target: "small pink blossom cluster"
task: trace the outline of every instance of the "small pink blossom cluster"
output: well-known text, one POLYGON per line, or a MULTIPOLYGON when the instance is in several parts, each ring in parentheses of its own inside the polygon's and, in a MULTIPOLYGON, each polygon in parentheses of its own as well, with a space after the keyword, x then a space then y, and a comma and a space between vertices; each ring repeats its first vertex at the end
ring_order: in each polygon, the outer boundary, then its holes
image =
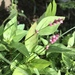
POLYGON ((51 37, 50 42, 51 44, 55 43, 58 39, 59 38, 59 34, 55 34, 57 35, 54 35, 51 37))
POLYGON ((63 19, 58 18, 60 19, 56 20, 54 20, 54 22, 49 24, 49 26, 55 25, 59 23, 62 24, 63 23, 63 19))
MULTIPOLYGON (((57 35, 53 35, 50 40, 51 45, 52 44, 55 43, 58 39, 59 38, 59 34, 55 34, 57 35)), ((49 49, 49 45, 50 44, 46 45, 45 49, 48 50, 49 49)))

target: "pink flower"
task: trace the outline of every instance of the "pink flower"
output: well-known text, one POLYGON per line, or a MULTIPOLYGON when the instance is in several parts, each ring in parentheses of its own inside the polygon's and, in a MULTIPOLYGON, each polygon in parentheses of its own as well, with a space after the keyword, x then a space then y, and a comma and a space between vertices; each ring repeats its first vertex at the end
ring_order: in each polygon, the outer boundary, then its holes
POLYGON ((57 24, 58 22, 58 20, 54 20, 53 24, 57 24))
POLYGON ((55 18, 54 22, 49 24, 49 26, 51 26, 55 25, 59 23, 62 24, 63 23, 63 19, 60 19, 60 17, 57 21, 55 18))
POLYGON ((50 40, 51 45, 52 44, 56 42, 58 40, 59 36, 59 34, 56 34, 55 36, 54 34, 50 40))
POLYGON ((60 19, 59 17, 58 21, 61 25, 63 23, 63 19, 60 19))

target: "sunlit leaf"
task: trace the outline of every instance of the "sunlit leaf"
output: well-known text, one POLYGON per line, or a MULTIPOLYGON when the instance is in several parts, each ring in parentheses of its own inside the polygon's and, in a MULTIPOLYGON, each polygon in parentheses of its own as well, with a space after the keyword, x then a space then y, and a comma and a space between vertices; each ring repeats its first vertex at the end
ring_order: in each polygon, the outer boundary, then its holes
POLYGON ((53 0, 53 5, 51 13, 51 16, 54 16, 56 13, 57 8, 57 4, 56 4, 55 0, 53 0))
POLYGON ((40 40, 44 43, 42 44, 47 45, 48 44, 48 40, 44 39, 45 38, 40 38, 40 40))
POLYGON ((75 41, 75 32, 73 33, 71 38, 69 38, 68 43, 68 47, 72 47, 74 45, 75 41))
POLYGON ((40 74, 37 68, 35 68, 33 69, 35 74, 37 75, 41 75, 40 74))
POLYGON ((38 69, 41 70, 49 66, 50 64, 50 62, 46 60, 42 59, 33 59, 30 63, 31 67, 32 65, 33 67, 38 69))
POLYGON ((23 30, 17 29, 16 34, 13 39, 15 42, 19 42, 21 39, 22 41, 22 39, 27 33, 27 31, 23 30))
POLYGON ((38 35, 39 34, 35 33, 35 30, 37 23, 34 23, 29 30, 26 36, 25 41, 25 45, 29 52, 31 52, 33 48, 37 45, 38 39, 38 35))
POLYGON ((40 55, 44 55, 45 53, 44 47, 39 45, 37 45, 34 49, 33 51, 37 54, 40 55))
POLYGON ((38 24, 36 27, 36 31, 37 29, 38 31, 48 26, 49 24, 54 22, 54 20, 63 19, 65 19, 65 17, 55 16, 51 16, 49 17, 43 18, 38 24))
POLYGON ((55 25, 53 26, 48 26, 44 28, 39 31, 39 35, 48 35, 52 34, 58 30, 56 29, 60 26, 59 25, 55 25))
POLYGON ((19 67, 17 67, 14 71, 12 75, 29 75, 25 70, 19 67))
POLYGON ((50 3, 47 8, 46 12, 45 13, 45 17, 50 16, 51 16, 52 4, 50 3))
POLYGON ((57 75, 61 75, 61 74, 60 70, 59 70, 57 75))
POLYGON ((5 42, 10 43, 12 40, 16 33, 17 23, 17 16, 14 16, 6 25, 4 29, 3 38, 4 36, 4 41, 7 41, 5 42))
POLYGON ((19 24, 17 27, 17 29, 23 30, 25 26, 24 24, 19 24))

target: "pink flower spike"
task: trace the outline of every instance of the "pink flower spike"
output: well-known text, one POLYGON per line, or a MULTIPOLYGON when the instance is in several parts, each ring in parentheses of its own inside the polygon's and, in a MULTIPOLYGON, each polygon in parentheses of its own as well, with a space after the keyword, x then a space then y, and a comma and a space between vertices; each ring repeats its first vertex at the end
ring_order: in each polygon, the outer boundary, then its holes
POLYGON ((56 42, 56 38, 55 38, 51 40, 54 42, 56 42))
POLYGON ((59 23, 61 19, 59 17, 58 21, 59 23))
POLYGON ((52 38, 55 39, 56 37, 56 35, 53 35, 52 38))
POLYGON ((64 23, 63 22, 63 20, 60 20, 60 24, 64 23))
POLYGON ((50 43, 52 44, 57 40, 50 39, 50 43))
POLYGON ((59 37, 56 37, 56 39, 57 41, 59 37))
POLYGON ((58 20, 54 20, 53 24, 57 24, 58 22, 58 20))
POLYGON ((54 41, 50 42, 52 44, 55 42, 52 42, 54 41))
POLYGON ((54 34, 50 40, 51 45, 52 44, 56 42, 58 40, 59 36, 59 34, 56 34, 55 36, 54 34))

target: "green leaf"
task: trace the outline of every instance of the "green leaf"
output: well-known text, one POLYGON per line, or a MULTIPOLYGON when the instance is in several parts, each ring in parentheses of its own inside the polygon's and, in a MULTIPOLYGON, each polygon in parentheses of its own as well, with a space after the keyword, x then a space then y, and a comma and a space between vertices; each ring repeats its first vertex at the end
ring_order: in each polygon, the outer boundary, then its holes
POLYGON ((25 26, 24 24, 19 24, 17 27, 18 29, 23 30, 25 26))
POLYGON ((11 45, 11 47, 15 48, 17 50, 24 55, 28 57, 29 57, 29 53, 26 48, 24 44, 20 43, 13 42, 11 45))
POLYGON ((9 51, 5 45, 1 44, 0 45, 0 51, 4 51, 5 50, 9 51))
POLYGON ((57 75, 61 75, 61 74, 60 70, 59 70, 57 75))
POLYGON ((45 13, 43 13, 42 16, 41 15, 37 22, 38 24, 44 17, 45 19, 45 13))
POLYGON ((29 52, 31 52, 33 48, 37 45, 38 39, 38 35, 39 34, 35 33, 35 30, 37 23, 34 23, 29 30, 26 36, 25 41, 25 45, 29 52))
POLYGON ((50 16, 45 18, 44 18, 40 21, 36 27, 36 31, 37 29, 38 31, 48 26, 49 24, 54 22, 54 20, 58 20, 60 18, 61 19, 65 19, 65 17, 54 16, 50 16))
POLYGON ((9 15, 8 19, 12 19, 16 14, 16 17, 18 13, 17 10, 16 5, 13 5, 13 7, 10 11, 10 15, 9 15))
POLYGON ((0 58, 6 62, 11 65, 11 62, 8 60, 0 53, 0 58))
POLYGON ((33 59, 30 63, 31 66, 33 66, 33 68, 38 68, 36 69, 40 70, 44 69, 50 65, 50 62, 46 60, 42 59, 33 59))
POLYGON ((22 40, 22 39, 27 33, 27 31, 23 30, 17 29, 16 34, 13 39, 13 41, 18 42, 21 40, 22 40))
POLYGON ((47 8, 46 12, 45 13, 45 17, 50 16, 51 16, 52 4, 50 3, 47 8))
POLYGON ((73 61, 68 57, 69 56, 65 54, 67 53, 62 53, 62 59, 67 68, 70 69, 72 66, 73 61))
POLYGON ((68 47, 72 47, 73 46, 75 42, 74 43, 75 39, 75 32, 73 33, 71 38, 69 38, 68 43, 68 47))
POLYGON ((71 36, 71 34, 69 34, 65 36, 64 37, 62 40, 62 44, 67 45, 68 41, 71 36))
POLYGON ((57 5, 55 1, 56 0, 53 0, 53 2, 49 4, 45 13, 45 17, 50 16, 55 16, 57 7, 57 5))
POLYGON ((39 69, 35 68, 33 69, 35 74, 38 75, 40 75, 38 70, 39 69))
POLYGON ((44 55, 45 53, 44 47, 39 45, 37 45, 34 49, 33 51, 37 54, 40 55, 44 55))
POLYGON ((57 73, 55 69, 51 68, 46 68, 44 71, 46 75, 57 75, 57 73))
POLYGON ((73 48, 69 48, 65 46, 64 45, 59 43, 56 43, 52 45, 51 44, 48 50, 46 51, 51 52, 61 53, 64 52, 70 52, 75 51, 71 49, 73 48))
POLYGON ((12 75, 32 75, 30 69, 29 70, 27 66, 22 64, 23 65, 19 65, 18 68, 17 66, 12 75))
POLYGON ((40 40, 44 43, 42 44, 47 45, 48 44, 48 40, 45 39, 41 37, 40 40))
POLYGON ((56 29, 60 26, 59 25, 55 25, 53 26, 48 26, 44 28, 39 31, 39 35, 48 35, 52 34, 58 30, 56 29))
POLYGON ((54 16, 56 13, 57 8, 57 4, 56 4, 55 0, 53 0, 53 6, 51 14, 51 16, 54 16))
POLYGON ((17 16, 14 16, 6 25, 4 29, 3 38, 4 36, 4 41, 7 41, 5 42, 10 43, 12 40, 16 33, 17 25, 17 16))
POLYGON ((13 39, 15 42, 19 42, 21 39, 22 41, 22 39, 27 33, 27 31, 25 30, 23 30, 25 25, 23 24, 21 24, 17 26, 16 34, 13 39))
POLYGON ((16 60, 12 62, 10 66, 10 69, 13 70, 15 69, 18 62, 17 60, 16 60))
POLYGON ((38 19, 38 23, 44 18, 50 16, 54 16, 56 13, 57 6, 55 0, 53 0, 53 2, 49 4, 47 8, 45 13, 38 19))
POLYGON ((27 60, 27 62, 28 62, 34 59, 34 58, 39 59, 39 56, 36 54, 34 53, 33 52, 27 60))
POLYGON ((12 75, 29 75, 25 70, 19 67, 17 67, 14 71, 12 75))
POLYGON ((2 26, 4 25, 0 26, 0 37, 2 35, 4 30, 4 26, 2 26))

